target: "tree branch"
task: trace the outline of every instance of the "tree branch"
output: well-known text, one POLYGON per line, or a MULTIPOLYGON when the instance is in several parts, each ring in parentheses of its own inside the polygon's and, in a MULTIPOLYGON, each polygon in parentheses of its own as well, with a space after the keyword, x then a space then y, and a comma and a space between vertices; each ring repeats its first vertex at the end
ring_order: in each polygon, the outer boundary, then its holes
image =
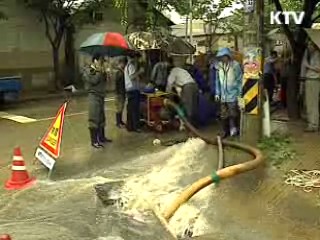
MULTIPOLYGON (((285 33, 292 48, 293 50, 296 44, 294 37, 294 35, 289 28, 289 26, 285 24, 285 20, 283 14, 281 14, 279 17, 280 20, 282 24, 282 27, 285 33)), ((277 10, 278 11, 282 13, 283 12, 283 9, 281 4, 279 0, 273 0, 274 3, 277 10)))
POLYGON ((50 26, 48 20, 48 19, 45 12, 43 11, 41 11, 41 14, 43 19, 45 23, 45 33, 52 46, 54 46, 54 42, 50 33, 50 26))

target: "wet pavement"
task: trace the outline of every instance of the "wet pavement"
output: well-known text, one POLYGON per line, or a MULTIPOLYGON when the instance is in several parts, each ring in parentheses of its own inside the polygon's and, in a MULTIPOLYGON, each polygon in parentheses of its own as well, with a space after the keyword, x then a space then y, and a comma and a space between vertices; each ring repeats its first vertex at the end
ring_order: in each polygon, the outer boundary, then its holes
MULTIPOLYGON (((152 141, 156 138, 166 139, 184 137, 184 133, 169 133, 161 136, 152 132, 137 134, 114 128, 114 103, 111 95, 105 100, 109 125, 107 133, 115 142, 106 146, 104 150, 94 150, 90 148, 87 127, 86 98, 80 97, 72 100, 69 105, 65 124, 61 158, 58 161, 51 180, 47 180, 47 171, 39 163, 33 164, 35 150, 41 138, 50 124, 63 100, 40 101, 23 104, 3 111, 12 115, 28 117, 36 121, 28 123, 22 123, 0 118, 0 181, 3 182, 10 177, 10 166, 14 146, 20 146, 29 171, 38 178, 39 182, 34 188, 16 192, 10 192, 0 189, 0 233, 11 233, 14 240, 87 239, 97 239, 103 237, 120 236, 124 239, 142 239, 143 233, 151 239, 159 239, 170 240, 170 235, 153 214, 160 215, 161 211, 172 202, 182 189, 201 177, 208 175, 217 167, 217 153, 215 147, 207 146, 198 138, 170 147, 154 147, 152 141), (110 184, 116 181, 124 181, 121 191, 115 195, 122 201, 121 206, 105 207, 101 205, 94 189, 95 184, 110 184)), ((204 235, 196 239, 244 239, 248 240, 311 239, 320 239, 320 207, 316 204, 315 195, 307 195, 299 189, 287 186, 283 182, 284 171, 294 167, 304 166, 308 168, 317 167, 319 157, 315 150, 310 150, 309 156, 315 158, 313 166, 310 159, 301 165, 300 161, 294 162, 280 170, 265 166, 251 172, 223 182, 219 185, 209 187, 198 194, 179 210, 169 223, 169 228, 174 234, 183 237, 189 234, 195 236, 204 235)), ((225 149, 226 165, 238 163, 250 157, 239 152, 225 149)), ((214 128, 204 129, 206 135, 214 137, 215 133, 214 128)), ((315 146, 319 141, 319 136, 311 135, 315 146)), ((296 142, 297 149, 303 150, 302 140, 296 142)))

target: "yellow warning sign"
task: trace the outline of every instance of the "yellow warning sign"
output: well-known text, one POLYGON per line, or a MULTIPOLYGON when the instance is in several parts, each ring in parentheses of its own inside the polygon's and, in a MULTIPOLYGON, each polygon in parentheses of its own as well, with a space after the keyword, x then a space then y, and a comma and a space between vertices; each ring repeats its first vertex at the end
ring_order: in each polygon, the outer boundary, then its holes
POLYGON ((68 103, 64 103, 59 110, 55 118, 47 132, 43 138, 40 143, 40 147, 41 147, 45 150, 51 155, 55 158, 58 158, 60 154, 60 148, 62 137, 63 127, 65 115, 66 108, 68 103))

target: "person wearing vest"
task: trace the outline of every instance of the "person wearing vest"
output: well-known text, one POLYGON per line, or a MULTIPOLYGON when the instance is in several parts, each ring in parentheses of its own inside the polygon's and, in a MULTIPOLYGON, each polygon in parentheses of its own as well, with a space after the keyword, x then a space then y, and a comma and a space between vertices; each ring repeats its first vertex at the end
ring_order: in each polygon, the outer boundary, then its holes
POLYGON ((240 64, 232 58, 232 54, 229 48, 222 48, 217 54, 218 61, 216 63, 215 70, 216 74, 215 83, 215 100, 220 103, 220 117, 222 122, 223 128, 223 133, 222 137, 225 138, 229 136, 235 136, 239 134, 238 124, 239 116, 239 111, 238 100, 241 96, 242 80, 243 73, 240 64))
POLYGON ((317 132, 319 129, 319 105, 320 83, 320 53, 318 47, 313 43, 309 43, 308 47, 306 51, 302 62, 301 71, 301 76, 305 81, 305 98, 307 114, 308 125, 305 131, 308 132, 317 132))
POLYGON ((105 137, 105 126, 106 122, 105 115, 105 105, 104 101, 106 93, 106 75, 104 67, 104 58, 100 55, 95 55, 92 59, 92 64, 84 68, 84 75, 85 79, 86 89, 88 93, 88 118, 89 126, 91 141, 91 145, 95 148, 103 148, 103 143, 112 142, 111 140, 105 137))
POLYGON ((131 132, 140 132, 140 78, 144 71, 143 68, 138 69, 138 56, 128 57, 128 62, 124 70, 125 87, 127 98, 127 130, 131 132))

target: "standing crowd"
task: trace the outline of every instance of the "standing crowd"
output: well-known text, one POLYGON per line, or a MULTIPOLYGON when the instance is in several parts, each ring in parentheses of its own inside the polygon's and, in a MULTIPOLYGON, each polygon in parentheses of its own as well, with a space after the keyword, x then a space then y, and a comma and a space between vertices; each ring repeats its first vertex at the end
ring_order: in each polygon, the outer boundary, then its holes
MULTIPOLYGON (((240 103, 242 96, 242 82, 243 74, 242 65, 235 60, 230 49, 224 48, 209 60, 207 77, 195 64, 187 64, 186 56, 167 55, 162 53, 161 57, 153 66, 148 82, 143 82, 146 76, 146 70, 139 62, 141 55, 137 54, 127 57, 122 57, 117 60, 115 77, 116 95, 116 125, 120 128, 124 127, 131 132, 140 132, 140 120, 141 114, 140 110, 142 85, 152 86, 156 90, 174 94, 185 111, 187 119, 196 127, 201 127, 204 123, 202 118, 220 117, 222 128, 222 137, 237 136, 240 132, 240 111, 242 107, 240 103), (123 120, 123 114, 126 102, 126 121, 123 120)), ((84 69, 84 74, 89 104, 89 127, 92 147, 101 148, 104 143, 111 142, 105 135, 105 121, 104 102, 106 87, 106 73, 104 66, 104 57, 97 55, 92 58, 92 63, 84 69)), ((319 104, 320 82, 320 54, 318 48, 311 43, 306 51, 301 68, 301 76, 305 81, 305 97, 308 125, 306 131, 313 132, 319 130, 319 104)), ((280 72, 277 66, 279 59, 277 51, 272 51, 265 61, 263 83, 271 103, 273 102, 276 85, 281 84, 281 97, 283 106, 286 106, 286 88, 289 77, 290 58, 280 72)))
MULTIPOLYGON (((187 56, 169 56, 162 53, 159 61, 153 65, 149 81, 144 84, 160 91, 166 92, 178 97, 179 103, 184 110, 187 118, 194 126, 199 127, 202 125, 201 116, 206 112, 205 120, 213 117, 215 103, 219 103, 220 114, 223 125, 223 137, 231 136, 235 136, 239 134, 239 111, 238 100, 241 96, 242 76, 242 71, 240 63, 234 60, 230 49, 224 48, 219 51, 210 64, 210 72, 207 79, 198 67, 191 64, 187 64, 187 56)), ((140 108, 142 81, 146 73, 145 69, 139 62, 140 54, 136 54, 129 57, 122 57, 117 60, 116 67, 115 81, 116 91, 116 125, 120 128, 126 127, 129 132, 140 132, 140 108), (123 119, 123 113, 127 101, 126 110, 127 114, 125 122, 123 119)), ((99 55, 95 55, 92 59, 92 63, 84 68, 84 74, 89 104, 89 127, 91 139, 91 145, 96 148, 102 148, 104 143, 111 142, 105 135, 105 121, 104 102, 107 77, 104 65, 104 58, 99 55)))
MULTIPOLYGON (((305 129, 306 132, 319 132, 319 122, 320 114, 319 116, 320 84, 320 50, 311 40, 308 44, 303 57, 300 70, 300 83, 298 97, 300 110, 306 113, 306 117, 307 125, 305 129)), ((276 51, 271 51, 270 56, 265 60, 264 71, 264 80, 263 84, 268 93, 268 97, 272 105, 275 100, 275 93, 279 93, 278 98, 285 109, 287 106, 287 87, 292 75, 293 60, 290 55, 287 58, 281 59, 276 51), (280 91, 277 91, 276 86, 280 86, 280 91)))

